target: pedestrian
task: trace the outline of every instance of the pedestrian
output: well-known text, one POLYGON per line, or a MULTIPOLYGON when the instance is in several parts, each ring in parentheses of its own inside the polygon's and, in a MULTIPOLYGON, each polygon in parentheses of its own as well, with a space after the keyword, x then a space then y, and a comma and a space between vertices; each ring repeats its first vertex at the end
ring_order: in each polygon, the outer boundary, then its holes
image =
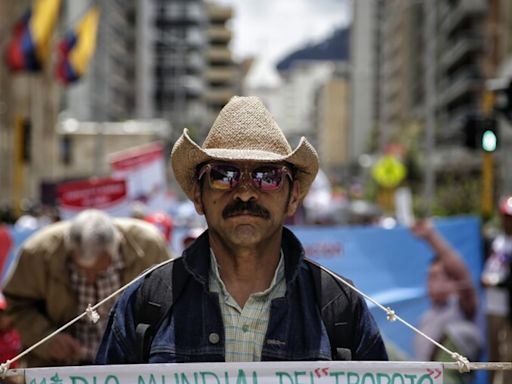
MULTIPOLYGON (((411 227, 412 233, 429 246, 434 255, 428 270, 427 281, 427 292, 432 305, 420 318, 419 329, 434 340, 448 348, 466 357, 471 361, 478 361, 483 348, 483 340, 480 329, 476 323, 478 300, 476 289, 472 281, 470 272, 463 259, 435 228, 430 219, 423 219, 415 222, 411 227)), ((416 334, 414 339, 415 355, 416 361, 449 361, 451 357, 420 334, 416 334)), ((469 383, 473 375, 453 370, 445 373, 444 384, 469 383)))
MULTIPOLYGON (((484 288, 489 360, 495 362, 512 362, 512 276, 510 272, 512 257, 512 194, 501 199, 499 206, 499 210, 501 222, 501 229, 499 233, 492 241, 489 254, 485 261, 481 279, 484 288)), ((512 371, 491 371, 489 377, 489 384, 512 383, 512 371)))
POLYGON ((188 229, 182 239, 182 248, 184 249, 191 245, 204 231, 205 229, 201 227, 194 227, 189 229, 188 229))
POLYGON ((328 360, 340 358, 359 360, 387 360, 387 354, 377 326, 366 305, 364 299, 322 269, 305 260, 303 247, 291 231, 283 226, 285 218, 293 214, 307 193, 318 171, 318 156, 311 144, 304 137, 293 151, 273 117, 258 98, 234 96, 218 115, 201 147, 191 139, 186 128, 173 147, 171 161, 176 179, 188 198, 192 200, 198 213, 205 216, 208 229, 183 251, 182 257, 156 270, 127 289, 117 302, 97 355, 96 364, 120 364, 144 362, 257 361, 286 360, 328 360), (158 323, 149 317, 139 322, 150 311, 140 311, 140 306, 149 308, 156 300, 158 308, 164 305, 172 296, 172 308, 161 312, 158 323), (335 284, 336 289, 319 292, 317 279, 335 284), (152 330, 150 342, 139 344, 144 338, 148 324, 152 330), (332 299, 323 300, 330 291, 335 291, 332 299), (152 299, 159 294, 159 300, 152 299))
MULTIPOLYGON (((113 218, 99 210, 90 209, 82 212, 71 220, 50 224, 34 234, 22 245, 15 268, 4 289, 4 294, 8 302, 7 313, 11 316, 14 326, 20 334, 24 348, 30 347, 86 310, 88 306, 101 301, 149 267, 170 258, 164 239, 153 225, 140 220, 128 218, 113 218)), ((35 349, 26 356, 27 367, 89 364, 93 361, 113 300, 98 308, 100 319, 97 323, 91 322, 86 316, 35 349)))
POLYGON ((172 239, 174 228, 174 224, 172 219, 169 214, 163 211, 156 211, 147 215, 142 219, 144 220, 156 226, 156 227, 160 232, 168 245, 172 244, 172 239))
MULTIPOLYGON (((7 303, 4 296, 0 291, 0 361, 4 362, 13 358, 21 352, 21 341, 19 333, 13 326, 12 318, 6 313, 7 303)), ((9 368, 19 368, 19 362, 14 362, 9 368)))

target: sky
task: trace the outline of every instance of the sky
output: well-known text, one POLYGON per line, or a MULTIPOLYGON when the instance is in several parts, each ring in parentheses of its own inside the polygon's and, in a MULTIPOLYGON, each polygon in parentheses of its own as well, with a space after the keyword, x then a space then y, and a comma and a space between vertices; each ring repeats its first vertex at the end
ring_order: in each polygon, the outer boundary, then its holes
POLYGON ((271 66, 275 65, 280 59, 309 42, 314 43, 329 35, 336 28, 347 25, 351 18, 351 9, 350 0, 215 0, 221 4, 232 5, 234 9, 234 16, 230 26, 234 33, 231 45, 235 58, 239 60, 251 56, 257 57, 258 75, 255 83, 274 82, 271 66))

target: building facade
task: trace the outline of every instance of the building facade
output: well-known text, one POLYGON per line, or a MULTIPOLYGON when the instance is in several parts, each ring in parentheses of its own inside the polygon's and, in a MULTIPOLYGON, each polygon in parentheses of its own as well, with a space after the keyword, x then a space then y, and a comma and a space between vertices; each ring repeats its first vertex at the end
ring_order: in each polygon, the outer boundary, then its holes
MULTIPOLYGON (((96 4, 100 9, 100 20, 95 54, 84 77, 78 82, 64 86, 58 83, 54 75, 55 53, 58 42, 82 17, 92 4, 88 0, 66 0, 61 3, 59 20, 51 42, 52 58, 42 72, 10 74, 5 65, 0 65, 0 159, 2 166, 0 174, 0 201, 16 205, 23 199, 39 200, 42 186, 72 177, 104 176, 109 173, 106 157, 111 152, 157 139, 163 140, 168 150, 186 125, 195 134, 206 130, 212 117, 239 87, 236 63, 232 60, 229 48, 231 37, 228 24, 233 14, 231 8, 215 6, 202 0, 182 1, 113 0, 96 4), (164 122, 169 129, 135 134, 126 133, 69 131, 61 128, 71 121, 103 127, 115 123, 129 123, 136 119, 141 127, 153 118, 164 122), (104 159, 97 158, 100 151, 104 159), (91 149, 95 145, 102 148, 91 149)), ((31 4, 28 0, 16 2, 0 2, 0 15, 6 38, 0 40, 0 49, 4 50, 12 27, 31 4)))
POLYGON ((228 24, 233 17, 233 11, 232 7, 220 5, 211 2, 207 4, 207 11, 209 23, 207 29, 208 46, 207 51, 207 69, 205 75, 207 88, 205 94, 205 101, 209 116, 209 121, 213 121, 218 112, 229 100, 233 96, 237 93, 238 84, 240 84, 238 66, 234 63, 229 46, 231 42, 233 33, 228 27, 228 24))
MULTIPOLYGON (((482 171, 482 152, 465 147, 465 124, 470 116, 483 112, 483 101, 490 79, 502 77, 504 64, 510 54, 510 3, 502 0, 469 0, 417 1, 391 0, 373 2, 375 10, 360 13, 374 15, 370 18, 354 18, 355 43, 365 41, 360 35, 366 33, 373 34, 375 43, 374 48, 373 73, 375 85, 372 97, 375 103, 375 130, 378 137, 378 151, 384 152, 389 143, 404 141, 408 128, 416 124, 421 127, 420 142, 420 166, 425 172, 425 183, 427 184, 426 170, 431 169, 440 188, 449 184, 454 185, 470 178, 479 179, 482 171), (429 141, 429 134, 434 138, 429 141)), ((512 184, 501 170, 507 163, 503 145, 494 155, 496 175, 500 175, 495 181, 496 195, 512 184)), ((368 87, 354 75, 354 89, 368 87)), ((358 9, 364 10, 365 0, 353 4, 358 9)), ((361 63, 355 55, 353 65, 355 72, 361 63)), ((499 117, 499 125, 508 124, 499 117)), ((456 194, 446 189, 447 194, 456 194)), ((506 134, 500 139, 506 140, 506 134)), ((354 124, 352 130, 358 129, 354 124)))
POLYGON ((348 70, 340 71, 319 88, 316 99, 316 125, 318 130, 316 135, 318 144, 317 148, 321 158, 321 162, 324 172, 328 175, 333 185, 343 185, 347 180, 347 166, 350 162, 351 145, 350 142, 349 129, 351 117, 349 100, 351 95, 350 82, 348 76, 348 70))

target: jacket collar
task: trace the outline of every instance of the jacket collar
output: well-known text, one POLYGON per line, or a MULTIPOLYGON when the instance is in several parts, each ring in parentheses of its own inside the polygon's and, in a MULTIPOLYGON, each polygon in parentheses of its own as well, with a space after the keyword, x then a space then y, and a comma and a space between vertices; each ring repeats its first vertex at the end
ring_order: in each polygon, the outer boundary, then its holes
POLYGON ((123 260, 124 266, 129 266, 137 260, 143 258, 145 253, 140 244, 133 240, 133 238, 124 226, 116 223, 117 228, 121 234, 120 247, 120 254, 123 260))
MULTIPOLYGON (((193 276, 197 280, 202 284, 207 286, 210 267, 210 257, 209 259, 210 250, 208 230, 201 234, 191 246, 183 251, 183 259, 185 267, 193 276)), ((294 234, 284 226, 282 234, 282 243, 281 247, 283 251, 285 263, 285 276, 287 285, 291 284, 295 279, 298 273, 299 266, 304 257, 304 250, 300 242, 294 234)))

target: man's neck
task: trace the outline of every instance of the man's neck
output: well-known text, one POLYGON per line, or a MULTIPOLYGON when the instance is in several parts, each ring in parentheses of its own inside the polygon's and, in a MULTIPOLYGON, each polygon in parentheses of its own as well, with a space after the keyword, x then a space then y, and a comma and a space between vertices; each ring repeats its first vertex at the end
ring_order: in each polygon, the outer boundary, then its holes
POLYGON ((243 249, 238 248, 236 249, 216 248, 212 246, 212 250, 218 266, 220 276, 227 290, 242 308, 250 295, 254 293, 261 292, 270 287, 280 260, 280 247, 275 247, 272 249, 268 248, 264 250, 255 249, 254 247, 243 249))

